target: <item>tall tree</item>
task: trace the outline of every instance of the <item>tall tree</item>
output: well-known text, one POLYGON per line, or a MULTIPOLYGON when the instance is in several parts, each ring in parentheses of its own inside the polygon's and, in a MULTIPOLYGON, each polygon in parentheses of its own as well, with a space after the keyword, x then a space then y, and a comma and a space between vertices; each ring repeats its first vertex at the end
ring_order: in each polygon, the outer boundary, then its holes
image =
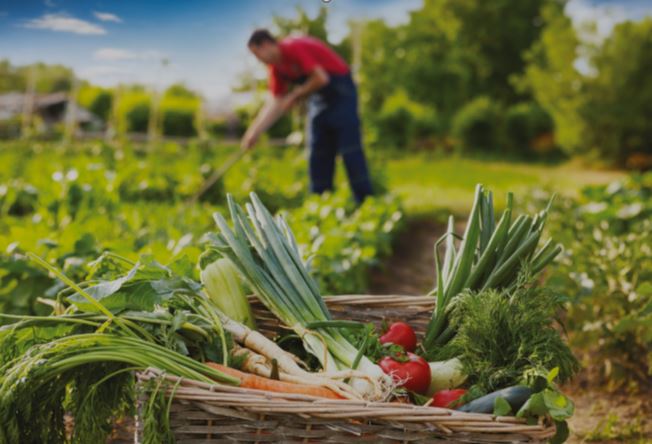
POLYGON ((472 57, 466 59, 471 61, 475 79, 474 95, 484 94, 506 103, 513 102, 519 98, 509 81, 511 77, 522 73, 525 66, 524 54, 538 39, 543 28, 542 7, 547 4, 555 3, 564 4, 562 0, 525 0, 521 1, 503 0, 480 1, 476 0, 426 0, 425 7, 435 7, 442 3, 446 9, 450 10, 459 23, 459 30, 457 40, 462 49, 472 57))
POLYGON ((489 3, 475 0, 425 0, 422 7, 412 13, 407 24, 391 28, 383 22, 370 22, 365 28, 363 42, 362 73, 366 109, 373 114, 399 86, 407 92, 410 99, 436 110, 444 127, 448 127, 455 113, 466 103, 475 97, 482 95, 501 102, 512 103, 527 97, 527 91, 515 90, 511 78, 522 74, 525 67, 524 52, 538 40, 544 24, 541 7, 548 4, 560 4, 561 0, 530 0, 519 2, 511 0, 493 0, 489 3))
POLYGON ((609 159, 623 166, 631 155, 646 155, 649 159, 652 155, 652 125, 652 84, 649 79, 652 68, 652 17, 637 22, 630 21, 618 24, 591 61, 596 73, 587 80, 585 91, 586 100, 580 110, 581 117, 587 122, 583 135, 588 148, 600 155, 602 159, 609 159))
POLYGON ((26 87, 26 79, 17 72, 16 68, 12 66, 8 59, 0 60, 0 93, 14 91, 24 91, 26 87))
POLYGON ((583 81, 582 75, 575 67, 580 43, 571 21, 564 13, 562 5, 552 3, 543 8, 543 19, 545 26, 540 38, 526 54, 525 58, 527 63, 524 74, 517 83, 531 93, 535 100, 550 113, 554 121, 557 142, 569 152, 576 151, 582 143, 581 138, 583 124, 579 112, 583 99, 581 92, 583 81))

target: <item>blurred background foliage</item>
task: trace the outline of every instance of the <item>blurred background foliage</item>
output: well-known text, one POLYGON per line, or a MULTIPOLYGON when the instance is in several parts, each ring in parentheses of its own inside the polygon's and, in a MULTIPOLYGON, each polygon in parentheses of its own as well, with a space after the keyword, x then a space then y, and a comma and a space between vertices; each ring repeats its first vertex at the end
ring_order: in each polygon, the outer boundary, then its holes
MULTIPOLYGON (((596 164, 641 169, 652 167, 652 126, 652 83, 648 81, 652 60, 652 19, 622 22, 601 42, 581 36, 565 12, 566 0, 532 0, 527 2, 458 0, 424 0, 422 7, 410 13, 408 23, 392 26, 381 20, 351 20, 349 34, 333 47, 352 64, 360 89, 360 106, 367 143, 390 153, 403 150, 475 153, 522 159, 555 159, 578 156, 596 164)), ((0 62, 0 91, 25 91, 30 73, 36 73, 36 92, 72 91, 77 100, 117 134, 149 132, 153 125, 159 135, 174 137, 235 137, 243 132, 264 99, 266 80, 245 72, 233 91, 254 93, 250 103, 235 110, 235 122, 203 116, 203 97, 179 84, 159 92, 137 85, 124 85, 108 89, 84 83, 76 89, 72 71, 62 66, 41 64, 14 67, 7 60, 0 62)), ((279 36, 302 32, 329 41, 327 29, 329 8, 324 7, 313 17, 298 6, 294 16, 273 18, 273 31, 279 36)), ((283 138, 304 128, 300 109, 282 119, 270 132, 271 138, 283 138)), ((10 136, 13 132, 0 127, 0 135, 10 136)), ((2 126, 21 124, 4 121, 2 126)))

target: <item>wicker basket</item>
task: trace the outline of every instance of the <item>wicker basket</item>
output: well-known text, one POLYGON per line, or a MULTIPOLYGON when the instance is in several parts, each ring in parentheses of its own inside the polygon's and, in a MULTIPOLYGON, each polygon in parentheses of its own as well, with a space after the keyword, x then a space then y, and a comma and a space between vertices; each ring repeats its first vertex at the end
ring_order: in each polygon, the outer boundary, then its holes
MULTIPOLYGON (((311 443, 315 442, 338 443, 369 442, 377 443, 506 442, 543 442, 554 435, 556 427, 544 419, 535 425, 528 425, 519 418, 459 412, 441 408, 394 403, 376 403, 347 400, 330 400, 301 395, 282 394, 186 380, 164 376, 174 383, 180 382, 175 391, 171 412, 171 425, 178 444, 243 442, 241 443, 311 443)), ((422 334, 434 306, 434 298, 422 296, 336 296, 327 298, 327 303, 335 318, 379 323, 384 319, 406 321, 422 334)), ((279 322, 256 301, 252 301, 259 330, 270 337, 279 332, 279 322)), ((161 375, 155 370, 149 370, 139 375, 141 382, 161 375)))

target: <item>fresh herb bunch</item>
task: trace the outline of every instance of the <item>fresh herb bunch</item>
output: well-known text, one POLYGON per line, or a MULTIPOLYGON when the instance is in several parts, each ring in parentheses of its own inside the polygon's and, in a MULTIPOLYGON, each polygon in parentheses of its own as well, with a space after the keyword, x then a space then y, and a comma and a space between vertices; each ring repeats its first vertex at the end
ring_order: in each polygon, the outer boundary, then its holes
POLYGON ((555 319, 565 299, 547 289, 534 286, 522 277, 517 287, 510 291, 489 289, 476 292, 466 291, 458 297, 450 318, 457 332, 451 341, 437 351, 437 359, 459 358, 462 362, 470 383, 477 394, 489 393, 498 389, 527 381, 526 375, 534 371, 545 374, 555 368, 559 369, 558 377, 560 382, 568 381, 579 368, 579 363, 555 326, 555 319))
POLYGON ((134 401, 132 397, 134 380, 131 370, 143 370, 149 367, 157 368, 169 374, 209 383, 215 380, 236 385, 239 381, 192 359, 150 342, 133 337, 127 337, 104 333, 89 333, 69 336, 31 347, 21 356, 2 364, 0 371, 0 442, 32 442, 55 443, 64 442, 63 412, 69 407, 74 418, 81 417, 80 424, 75 429, 73 443, 101 442, 105 438, 115 414, 126 413, 124 409, 134 401), (110 397, 92 396, 106 382, 109 386, 101 389, 103 394, 111 391, 116 392, 110 397), (120 377, 125 373, 129 373, 128 377, 120 377))

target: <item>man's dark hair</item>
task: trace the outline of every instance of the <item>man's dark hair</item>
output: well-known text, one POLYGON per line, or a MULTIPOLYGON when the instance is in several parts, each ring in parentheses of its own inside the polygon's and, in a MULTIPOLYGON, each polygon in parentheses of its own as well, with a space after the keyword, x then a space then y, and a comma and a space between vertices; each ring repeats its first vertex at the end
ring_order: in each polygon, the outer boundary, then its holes
POLYGON ((270 42, 274 43, 277 41, 274 37, 267 29, 259 28, 254 31, 251 35, 248 42, 248 47, 253 45, 258 46, 265 42, 270 42))

